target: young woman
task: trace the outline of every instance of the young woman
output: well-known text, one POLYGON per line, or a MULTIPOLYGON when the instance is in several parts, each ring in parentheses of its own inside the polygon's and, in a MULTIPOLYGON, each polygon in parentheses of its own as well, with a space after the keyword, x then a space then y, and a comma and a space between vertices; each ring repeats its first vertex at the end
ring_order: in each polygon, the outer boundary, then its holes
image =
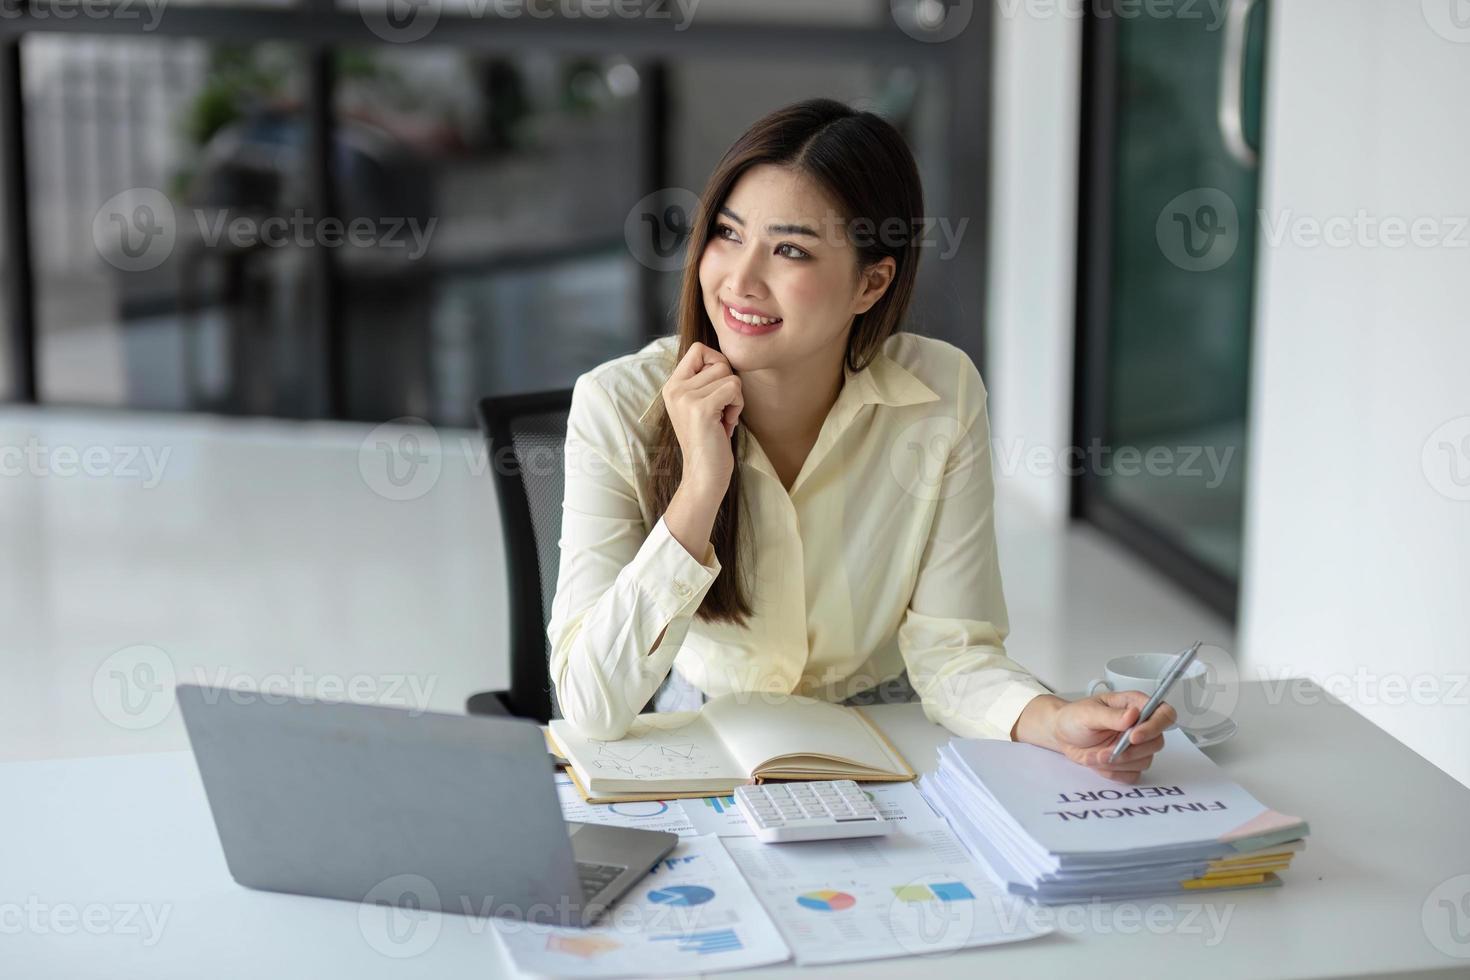
POLYGON ((676 332, 578 378, 568 421, 566 479, 558 584, 550 622, 550 672, 561 714, 592 738, 621 738, 639 711, 697 707, 705 698, 733 691, 792 693, 851 703, 920 698, 927 716, 963 736, 1020 740, 1047 747, 1121 782, 1137 782, 1176 715, 1163 704, 1112 766, 1105 762, 1120 733, 1136 721, 1147 696, 1136 690, 1070 701, 1056 697, 1004 652, 1008 625, 996 550, 985 388, 970 358, 951 344, 899 331, 914 289, 924 210, 918 171, 901 135, 881 118, 823 98, 788 106, 757 122, 730 147, 707 184, 691 229, 676 332))

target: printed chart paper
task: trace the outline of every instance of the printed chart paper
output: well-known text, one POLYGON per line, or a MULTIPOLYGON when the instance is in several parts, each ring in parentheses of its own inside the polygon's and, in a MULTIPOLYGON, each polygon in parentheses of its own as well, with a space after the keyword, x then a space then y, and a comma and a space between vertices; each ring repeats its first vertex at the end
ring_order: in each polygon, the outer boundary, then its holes
POLYGON ((1000 889, 971 859, 949 829, 943 825, 895 830, 888 837, 767 846, 754 837, 727 837, 722 842, 789 944, 798 964, 813 965, 923 954, 1034 938, 1053 930, 1036 926, 1023 912, 1024 906, 1000 889))
POLYGON ((554 778, 564 819, 573 822, 599 824, 672 833, 686 837, 705 832, 696 830, 678 801, 644 801, 609 804, 591 804, 584 801, 565 772, 557 772, 554 778))
POLYGON ((779 963, 789 959, 790 951, 716 836, 684 837, 674 851, 612 908, 597 925, 583 929, 493 919, 493 928, 518 970, 540 976, 590 978, 686 976, 779 963))

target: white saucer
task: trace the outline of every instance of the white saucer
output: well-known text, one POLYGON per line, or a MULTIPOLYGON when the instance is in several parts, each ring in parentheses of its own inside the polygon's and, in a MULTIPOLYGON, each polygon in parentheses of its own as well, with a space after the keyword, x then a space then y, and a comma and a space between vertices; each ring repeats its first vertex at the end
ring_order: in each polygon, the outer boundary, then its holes
POLYGON ((1230 717, 1208 712, 1201 720, 1201 724, 1183 730, 1187 738, 1198 748, 1206 748, 1223 742, 1236 734, 1239 725, 1230 717))

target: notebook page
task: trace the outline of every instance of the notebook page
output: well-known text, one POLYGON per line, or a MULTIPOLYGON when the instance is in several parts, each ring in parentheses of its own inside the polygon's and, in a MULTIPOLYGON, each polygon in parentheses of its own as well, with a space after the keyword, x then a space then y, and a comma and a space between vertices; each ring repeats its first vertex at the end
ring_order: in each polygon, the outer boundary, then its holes
POLYGON ((753 693, 725 694, 706 703, 701 711, 746 773, 752 773, 763 764, 777 757, 823 755, 853 762, 862 767, 883 772, 903 772, 902 768, 870 727, 853 709, 798 695, 781 696, 753 693))
POLYGON ((608 782, 620 785, 627 782, 660 782, 676 787, 698 780, 716 779, 742 781, 747 775, 698 711, 640 715, 622 740, 608 741, 584 737, 565 719, 552 719, 550 726, 554 738, 578 771, 590 782, 608 782))

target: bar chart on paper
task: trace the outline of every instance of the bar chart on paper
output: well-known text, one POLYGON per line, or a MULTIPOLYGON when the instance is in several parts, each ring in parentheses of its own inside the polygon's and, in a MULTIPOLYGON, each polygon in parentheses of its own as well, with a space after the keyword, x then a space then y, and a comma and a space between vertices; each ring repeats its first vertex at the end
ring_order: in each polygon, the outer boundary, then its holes
POLYGON ((913 955, 1026 939, 1047 932, 1018 916, 1000 916, 1019 908, 1019 901, 1004 894, 968 856, 947 826, 933 824, 923 829, 897 830, 884 838, 811 842, 788 846, 771 846, 749 837, 724 837, 724 845, 784 937, 799 965, 820 964, 913 955))

